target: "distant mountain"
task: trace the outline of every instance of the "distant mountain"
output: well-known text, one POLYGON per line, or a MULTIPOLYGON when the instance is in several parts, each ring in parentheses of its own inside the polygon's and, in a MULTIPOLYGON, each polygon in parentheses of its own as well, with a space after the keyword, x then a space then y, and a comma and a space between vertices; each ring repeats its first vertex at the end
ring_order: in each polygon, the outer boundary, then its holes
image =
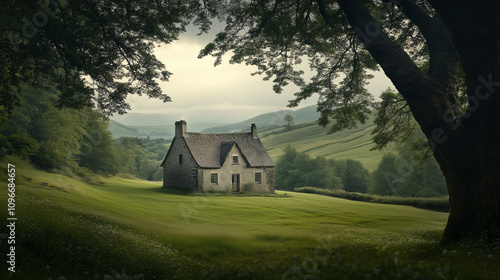
MULTIPOLYGON (((129 113, 124 115, 114 116, 110 121, 109 129, 112 133, 114 138, 118 138, 123 136, 132 137, 170 138, 172 138, 175 132, 174 122, 178 121, 177 117, 165 114, 153 114, 129 113)), ((297 110, 283 110, 259 115, 241 122, 233 124, 207 123, 192 123, 187 120, 188 124, 188 130, 192 132, 217 133, 223 133, 239 131, 249 131, 251 123, 255 123, 260 130, 265 128, 269 129, 286 124, 283 119, 285 115, 289 114, 294 117, 294 123, 300 123, 312 121, 318 119, 319 115, 316 111, 316 106, 314 105, 297 110)))
POLYGON ((176 116, 164 114, 154 114, 132 113, 128 113, 123 115, 116 115, 110 118, 111 120, 127 126, 159 126, 171 124, 178 120, 176 116))
MULTIPOLYGON (((118 122, 114 120, 110 120, 110 123, 108 129, 111 131, 114 138, 127 137, 141 137, 160 138, 164 138, 168 139, 173 137, 175 133, 175 120, 165 123, 161 125, 126 125, 122 123, 118 122)), ((189 123, 188 125, 189 131, 195 132, 199 132, 204 129, 214 126, 221 125, 220 123, 189 123)), ((147 117, 143 115, 143 120, 147 119, 147 117)), ((130 122, 134 124, 134 121, 130 122)))
POLYGON ((171 130, 167 125, 149 126, 129 126, 113 120, 111 120, 108 128, 111 132, 114 138, 127 137, 141 137, 162 138, 169 138, 173 137, 174 131, 173 127, 171 130))
MULTIPOLYGON (((293 115, 295 124, 313 121, 319 119, 319 114, 316 110, 316 105, 312 105, 296 110, 284 110, 268 113, 262 114, 244 121, 233 124, 212 127, 201 131, 207 133, 223 133, 243 131, 250 131, 250 124, 255 123, 259 129, 275 127, 281 126, 285 124, 284 116, 288 114, 293 115)), ((188 130, 189 128, 189 122, 188 124, 188 130)))

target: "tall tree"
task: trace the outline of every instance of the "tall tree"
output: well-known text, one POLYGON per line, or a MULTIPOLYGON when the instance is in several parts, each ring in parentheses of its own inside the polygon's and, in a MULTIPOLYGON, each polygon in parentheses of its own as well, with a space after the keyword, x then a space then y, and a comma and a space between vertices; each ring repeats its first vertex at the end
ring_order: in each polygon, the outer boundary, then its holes
POLYGON ((363 166, 361 162, 356 160, 350 159, 345 159, 341 160, 337 160, 335 163, 335 173, 342 178, 343 185, 343 189, 349 192, 355 192, 366 193, 368 189, 370 182, 370 174, 368 170, 363 166))
POLYGON ((109 123, 109 119, 100 113, 87 109, 83 109, 88 119, 86 124, 82 124, 85 131, 79 143, 80 145, 80 150, 78 155, 76 156, 76 160, 79 166, 87 168, 93 172, 107 175, 110 174, 115 174, 119 172, 120 167, 119 157, 115 148, 111 132, 108 129, 109 123))
POLYGON ((37 81, 47 80, 56 85, 60 93, 58 102, 59 106, 75 107, 95 106, 105 113, 124 113, 130 108, 126 101, 127 94, 145 95, 168 102, 170 98, 161 91, 157 80, 167 80, 171 74, 155 56, 153 52, 154 47, 161 43, 169 43, 178 38, 179 33, 185 30, 185 26, 191 22, 199 25, 202 31, 208 29, 210 7, 200 1, 138 0, 117 0, 103 1, 99 0, 79 1, 55 0, 28 0, 24 1, 6 0, 0 6, 0 101, 0 122, 19 102, 19 86, 22 81, 33 86, 44 86, 37 81))
POLYGON ((53 89, 49 90, 42 90, 23 85, 22 88, 22 95, 19 101, 21 106, 15 108, 12 113, 12 118, 0 125, 0 134, 6 137, 4 144, 10 144, 12 148, 7 154, 21 155, 22 158, 28 156, 32 163, 37 166, 46 169, 57 169, 63 167, 76 167, 75 156, 80 153, 80 142, 85 132, 84 126, 88 119, 88 113, 68 108, 60 110, 53 106, 57 98, 57 91, 53 89))
POLYGON ((384 154, 384 155, 377 168, 373 171, 372 176, 372 183, 368 189, 368 193, 372 194, 383 195, 392 195, 394 191, 395 179, 399 178, 397 169, 396 164, 396 155, 392 153, 384 154))
POLYGON ((290 130, 292 125, 294 124, 294 119, 292 115, 288 114, 286 115, 285 115, 283 120, 286 122, 286 126, 287 130, 290 130))
POLYGON ((274 91, 279 92, 290 82, 300 87, 292 106, 315 93, 319 94, 318 108, 321 113, 320 124, 327 125, 335 118, 330 132, 355 126, 357 121, 364 122, 372 105, 372 98, 365 88, 369 75, 367 71, 382 68, 407 103, 412 114, 431 145, 433 153, 445 177, 450 198, 450 215, 443 237, 443 242, 456 242, 465 237, 483 236, 492 239, 500 238, 500 145, 500 54, 500 2, 492 0, 371 0, 311 0, 307 1, 283 0, 234 0, 218 6, 218 14, 225 17, 227 27, 200 52, 200 57, 212 55, 219 64, 224 53, 233 52, 230 62, 255 65, 258 73, 274 81, 274 91), (309 65, 317 73, 308 81, 304 81, 302 69, 295 67, 308 57, 309 65), (460 91, 460 76, 463 71, 465 91, 460 91), (462 96, 468 101, 466 107, 461 106, 462 96))

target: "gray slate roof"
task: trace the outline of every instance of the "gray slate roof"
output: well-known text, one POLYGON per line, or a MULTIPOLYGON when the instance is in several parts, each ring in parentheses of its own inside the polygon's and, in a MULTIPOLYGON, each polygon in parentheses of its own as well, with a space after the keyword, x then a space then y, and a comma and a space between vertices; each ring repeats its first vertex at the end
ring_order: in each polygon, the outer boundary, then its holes
POLYGON ((245 133, 199 133, 187 132, 183 138, 184 138, 191 153, 200 167, 205 168, 220 168, 226 159, 227 155, 234 145, 236 145, 249 164, 250 167, 272 167, 276 165, 268 154, 263 145, 258 137, 253 137, 251 132, 245 133))
POLYGON ((228 154, 231 150, 236 144, 234 141, 229 141, 231 142, 223 142, 221 143, 220 152, 220 165, 222 166, 224 163, 226 159, 228 154))

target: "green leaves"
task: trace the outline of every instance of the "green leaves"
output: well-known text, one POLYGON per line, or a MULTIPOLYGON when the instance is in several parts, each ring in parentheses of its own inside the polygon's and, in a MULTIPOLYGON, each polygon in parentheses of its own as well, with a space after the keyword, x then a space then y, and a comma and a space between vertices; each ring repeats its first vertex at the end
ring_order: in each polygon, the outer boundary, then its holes
POLYGON ((277 162, 275 170, 276 184, 279 189, 286 189, 293 190, 293 189, 307 186, 325 189, 342 189, 351 192, 366 192, 368 187, 370 178, 369 173, 363 166, 361 162, 349 159, 343 160, 326 159, 325 157, 321 157, 311 158, 307 153, 299 152, 289 146, 284 149, 284 153, 277 162))
POLYGON ((292 107, 315 94, 319 94, 318 110, 322 115, 319 121, 324 127, 334 121, 331 132, 354 127, 358 121, 364 123, 373 105, 373 100, 365 88, 367 82, 372 76, 367 74, 366 69, 377 70, 377 64, 355 38, 355 34, 350 28, 341 9, 336 4, 328 4, 328 12, 322 11, 320 5, 314 1, 231 1, 219 9, 220 15, 224 15, 227 24, 224 32, 218 34, 214 40, 200 51, 199 57, 211 56, 215 57, 215 65, 220 64, 223 55, 232 51, 231 63, 243 63, 257 67, 255 74, 263 75, 263 80, 273 81, 273 91, 280 94, 286 86, 294 85, 301 90, 295 93, 295 97, 288 105, 292 107), (316 73, 307 80, 305 76, 307 66, 316 73))
POLYGON ((401 143, 408 139, 415 131, 417 124, 413 117, 408 104, 400 94, 389 89, 388 89, 382 93, 381 97, 382 101, 378 104, 376 117, 374 122, 376 126, 372 133, 375 146, 372 150, 376 149, 380 150, 387 146, 391 142, 401 143))
POLYGON ((1 78, 0 97, 10 114, 16 102, 15 90, 23 82, 33 86, 38 86, 38 80, 46 80, 56 85, 61 94, 57 103, 61 107, 81 108, 91 106, 96 107, 106 114, 124 113, 131 108, 125 101, 129 94, 145 95, 167 102, 171 99, 161 91, 157 80, 167 81, 171 74, 152 52, 156 43, 169 43, 177 39, 179 34, 185 30, 185 26, 192 20, 204 31, 208 30, 210 24, 209 17, 214 16, 209 7, 197 1, 139 1, 135 0, 119 1, 62 1, 50 6, 44 1, 14 1, 8 0, 0 9, 1 22, 3 27, 0 31, 0 57, 2 61, 0 68, 1 78))
POLYGON ((415 131, 405 142, 396 146, 397 154, 392 153, 384 155, 376 170, 372 174, 372 184, 369 189, 369 194, 390 195, 409 197, 439 197, 447 194, 447 190, 445 180, 437 163, 433 157, 429 156, 421 158, 422 151, 426 151, 427 147, 421 147, 416 151, 411 147, 417 144, 422 144, 423 137, 423 133, 415 131))

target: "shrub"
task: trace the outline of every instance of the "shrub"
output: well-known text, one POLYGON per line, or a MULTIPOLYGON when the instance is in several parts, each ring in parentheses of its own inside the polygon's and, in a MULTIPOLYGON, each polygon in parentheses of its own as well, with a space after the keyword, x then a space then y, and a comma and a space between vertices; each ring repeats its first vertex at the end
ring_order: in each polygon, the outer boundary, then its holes
POLYGON ((255 188, 255 184, 254 182, 251 182, 243 184, 242 189, 243 192, 253 192, 255 188))
POLYGON ((408 197, 386 196, 372 195, 353 192, 349 192, 342 190, 329 190, 310 187, 303 187, 299 188, 295 188, 294 191, 298 192, 318 194, 352 200, 366 202, 386 204, 405 205, 423 209, 445 212, 449 212, 449 204, 448 197, 425 198, 419 197, 408 197))

